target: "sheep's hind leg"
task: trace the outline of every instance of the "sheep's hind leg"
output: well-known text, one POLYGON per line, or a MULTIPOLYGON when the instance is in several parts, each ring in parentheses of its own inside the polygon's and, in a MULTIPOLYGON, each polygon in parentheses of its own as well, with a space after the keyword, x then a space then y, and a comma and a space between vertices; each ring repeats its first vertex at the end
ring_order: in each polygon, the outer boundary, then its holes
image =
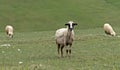
POLYGON ((60 44, 58 44, 58 49, 57 49, 59 57, 60 55, 60 50, 59 52, 60 48, 60 44))
POLYGON ((61 57, 63 57, 63 50, 64 46, 61 46, 61 57))

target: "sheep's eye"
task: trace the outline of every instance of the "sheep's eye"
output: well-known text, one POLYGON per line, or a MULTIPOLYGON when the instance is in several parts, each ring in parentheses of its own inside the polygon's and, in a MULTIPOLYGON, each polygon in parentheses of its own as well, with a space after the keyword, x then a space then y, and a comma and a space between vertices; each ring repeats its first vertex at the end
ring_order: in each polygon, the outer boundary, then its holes
POLYGON ((76 23, 74 23, 73 26, 78 24, 76 23))
POLYGON ((69 27, 71 26, 69 25, 68 25, 69 27))
POLYGON ((74 24, 71 25, 74 26, 74 24))
POLYGON ((66 26, 70 24, 65 24, 66 26))

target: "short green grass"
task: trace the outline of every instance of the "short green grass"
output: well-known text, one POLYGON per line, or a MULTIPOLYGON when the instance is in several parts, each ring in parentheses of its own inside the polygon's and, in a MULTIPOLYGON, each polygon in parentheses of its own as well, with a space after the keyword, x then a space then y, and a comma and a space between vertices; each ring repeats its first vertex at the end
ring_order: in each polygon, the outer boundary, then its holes
MULTIPOLYGON (((75 30, 76 36, 75 35, 75 40, 73 43, 72 49, 72 53, 71 57, 58 58, 57 49, 55 42, 54 35, 55 31, 50 31, 32 32, 16 32, 14 38, 12 39, 7 38, 4 33, 0 33, 1 35, 0 45, 6 44, 10 44, 11 46, 8 47, 4 46, 0 46, 0 70, 119 70, 120 68, 120 47, 119 47, 120 45, 119 40, 120 42, 119 33, 116 37, 106 36, 103 31, 102 28, 97 28, 95 29, 89 29, 79 30, 75 30), (19 63, 19 62, 23 62, 24 63, 19 63)), ((65 52, 64 55, 65 57, 65 52)))
MULTIPOLYGON (((0 0, 0 70, 120 70, 120 35, 120 27, 119 29, 120 23, 119 24, 120 19, 120 15, 119 17, 120 11, 120 0, 0 0), (73 43, 72 49, 72 53, 71 57, 58 58, 57 49, 55 42, 54 33, 55 35, 55 30, 59 28, 64 27, 64 24, 71 20, 74 21, 78 23, 78 26, 75 27, 75 40, 73 43), (106 36, 102 28, 104 23, 106 23, 106 22, 110 23, 113 27, 117 34, 117 36, 116 37, 106 36), (15 31, 14 36, 15 37, 11 39, 7 38, 4 32, 5 25, 6 25, 9 24, 13 26, 15 31)), ((64 55, 65 57, 65 52, 64 55)))

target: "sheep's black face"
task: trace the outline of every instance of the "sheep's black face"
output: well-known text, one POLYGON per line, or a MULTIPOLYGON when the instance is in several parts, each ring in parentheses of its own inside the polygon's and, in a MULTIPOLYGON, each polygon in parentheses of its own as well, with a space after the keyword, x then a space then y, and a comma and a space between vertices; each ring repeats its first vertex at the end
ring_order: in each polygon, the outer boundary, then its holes
POLYGON ((73 30, 75 25, 77 25, 77 23, 75 23, 72 21, 71 21, 66 24, 64 25, 68 26, 68 27, 70 30, 71 32, 73 30))

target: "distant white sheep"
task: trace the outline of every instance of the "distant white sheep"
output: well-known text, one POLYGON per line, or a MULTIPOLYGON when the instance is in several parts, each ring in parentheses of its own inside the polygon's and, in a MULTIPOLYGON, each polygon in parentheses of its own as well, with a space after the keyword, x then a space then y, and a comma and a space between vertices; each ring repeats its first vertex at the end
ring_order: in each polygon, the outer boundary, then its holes
POLYGON ((6 33, 8 36, 8 37, 12 38, 13 36, 13 27, 11 25, 7 25, 5 28, 6 33))
POLYGON ((63 57, 63 49, 64 47, 66 48, 66 53, 68 55, 71 54, 71 46, 72 46, 72 43, 74 39, 74 32, 73 29, 75 25, 77 25, 77 23, 75 23, 73 21, 70 21, 67 24, 65 24, 67 26, 67 28, 61 28, 61 29, 59 29, 56 31, 56 33, 55 33, 56 43, 58 47, 58 50, 57 51, 58 51, 58 54, 61 54, 61 57, 63 57), (69 45, 69 46, 68 45, 69 45), (66 47, 65 47, 66 46, 66 47), (60 53, 61 52, 61 53, 60 53))
POLYGON ((111 25, 107 23, 105 23, 103 28, 104 28, 105 33, 112 36, 116 36, 116 34, 111 25))

